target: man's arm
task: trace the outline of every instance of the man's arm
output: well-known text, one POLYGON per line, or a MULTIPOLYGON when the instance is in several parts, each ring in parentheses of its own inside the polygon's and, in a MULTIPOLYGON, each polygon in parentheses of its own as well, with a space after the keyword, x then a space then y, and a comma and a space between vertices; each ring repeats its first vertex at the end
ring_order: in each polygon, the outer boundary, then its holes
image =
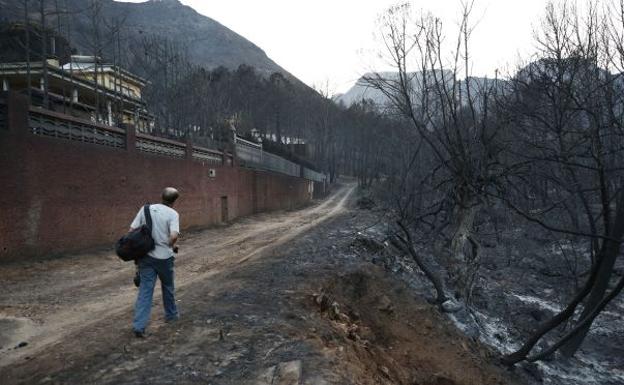
POLYGON ((178 240, 180 231, 179 228, 179 216, 176 212, 174 216, 169 223, 169 234, 170 232, 169 241, 169 246, 173 248, 175 244, 178 240))
POLYGON ((170 235, 169 242, 169 246, 173 248, 179 237, 179 233, 177 232, 172 232, 170 235))
POLYGON ((129 232, 134 230, 138 228, 142 225, 143 217, 143 209, 141 208, 135 217, 129 228, 129 232))

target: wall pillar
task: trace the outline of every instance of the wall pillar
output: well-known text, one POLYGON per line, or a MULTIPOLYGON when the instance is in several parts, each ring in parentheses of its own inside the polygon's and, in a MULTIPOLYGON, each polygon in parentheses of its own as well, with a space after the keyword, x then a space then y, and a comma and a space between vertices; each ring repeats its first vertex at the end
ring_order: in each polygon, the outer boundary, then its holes
POLYGON ((24 137, 29 130, 29 107, 28 98, 15 92, 7 92, 7 127, 11 134, 15 136, 24 137))
POLYGON ((193 144, 192 139, 191 137, 187 135, 186 140, 186 159, 192 161, 193 159, 193 144))
POLYGON ((252 198, 252 209, 254 214, 259 212, 258 195, 258 179, 259 179, 258 175, 258 171, 253 171, 252 186, 252 192, 251 190, 252 195, 251 200, 252 198))
POLYGON ((237 166, 238 164, 238 158, 236 142, 237 142, 237 136, 236 129, 234 125, 230 124, 230 127, 229 144, 232 156, 232 166, 237 166))
POLYGON ((127 152, 131 153, 135 153, 136 151, 136 130, 135 126, 130 124, 129 124, 124 125, 124 126, 126 133, 126 148, 127 152))

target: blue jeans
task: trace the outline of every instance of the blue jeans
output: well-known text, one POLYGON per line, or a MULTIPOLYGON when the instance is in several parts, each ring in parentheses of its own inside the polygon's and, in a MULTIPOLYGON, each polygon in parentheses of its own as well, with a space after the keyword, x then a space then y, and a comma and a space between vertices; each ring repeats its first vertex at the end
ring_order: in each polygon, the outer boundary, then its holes
POLYGON ((153 293, 157 277, 161 280, 161 285, 163 302, 166 320, 174 320, 179 317, 175 301, 174 278, 174 259, 173 257, 166 260, 162 260, 147 256, 139 260, 138 266, 140 278, 140 284, 137 298, 135 306, 135 314, 133 324, 133 330, 138 331, 144 331, 149 321, 152 304, 153 293))

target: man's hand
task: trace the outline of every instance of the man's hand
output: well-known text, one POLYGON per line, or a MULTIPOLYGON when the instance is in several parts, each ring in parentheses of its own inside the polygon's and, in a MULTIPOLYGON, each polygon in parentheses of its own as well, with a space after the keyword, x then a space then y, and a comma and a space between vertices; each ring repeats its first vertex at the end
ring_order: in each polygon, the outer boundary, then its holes
POLYGON ((174 248, 175 245, 179 237, 179 233, 177 232, 172 232, 170 235, 169 242, 169 246, 173 248, 174 248))

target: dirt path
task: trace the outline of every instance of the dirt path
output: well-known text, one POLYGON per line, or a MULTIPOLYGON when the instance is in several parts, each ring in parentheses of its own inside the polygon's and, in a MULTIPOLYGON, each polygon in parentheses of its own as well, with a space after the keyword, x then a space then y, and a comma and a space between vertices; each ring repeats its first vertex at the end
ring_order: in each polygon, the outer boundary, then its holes
POLYGON ((193 233, 184 238, 176 265, 180 322, 164 324, 160 297, 157 293, 147 340, 135 339, 129 328, 136 289, 131 284, 133 268, 106 252, 19 265, 0 267, 0 345, 0 384, 132 384, 315 385, 331 384, 348 385, 489 385, 522 384, 493 363, 491 352, 459 334, 449 321, 381 267, 371 263, 376 253, 357 244, 358 233, 378 221, 378 215, 352 208, 353 185, 345 185, 320 204, 297 211, 260 215, 237 222, 230 227, 193 233), (28 345, 15 348, 22 341, 28 345))
MULTIPOLYGON (((93 255, 78 255, 63 259, 36 263, 0 266, 0 347, 0 368, 36 353, 82 328, 87 328, 105 317, 128 312, 136 296, 136 289, 130 284, 134 270, 133 264, 123 263, 111 253, 100 253, 93 255), (23 341, 29 345, 17 349, 13 348, 23 341)), ((217 228, 190 234, 179 243, 181 251, 176 260, 176 284, 179 291, 196 281, 207 279, 248 260, 262 255, 265 250, 276 247, 343 211, 347 200, 354 189, 354 185, 346 185, 320 204, 298 211, 264 214, 244 219, 226 228, 217 228)), ((160 295, 156 289, 156 300, 160 295)))

